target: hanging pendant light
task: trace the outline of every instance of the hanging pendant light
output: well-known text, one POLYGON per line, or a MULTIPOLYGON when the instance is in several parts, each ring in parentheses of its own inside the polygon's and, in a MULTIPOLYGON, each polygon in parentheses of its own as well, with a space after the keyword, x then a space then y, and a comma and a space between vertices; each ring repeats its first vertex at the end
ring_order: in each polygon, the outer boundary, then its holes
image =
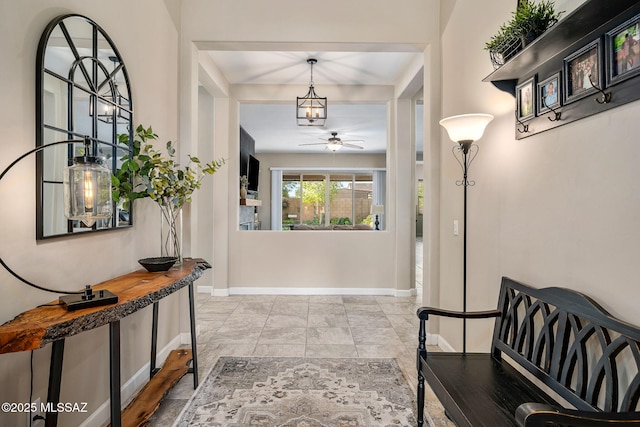
POLYGON ((113 208, 111 186, 111 172, 107 166, 105 157, 89 156, 90 144, 89 139, 85 139, 84 155, 74 157, 73 164, 64 170, 64 194, 65 216, 70 220, 78 220, 83 222, 86 226, 91 227, 99 220, 109 219, 112 215, 113 208))
POLYGON ((324 126, 327 118, 327 98, 320 97, 315 93, 313 79, 313 65, 317 63, 317 60, 313 58, 309 58, 307 61, 311 68, 311 77, 309 89, 307 93, 304 97, 297 97, 297 122, 299 126, 324 126))
POLYGON ((117 64, 120 60, 115 56, 110 56, 109 58, 113 63, 113 71, 111 75, 114 76, 108 80, 108 90, 99 96, 99 99, 104 103, 104 108, 101 108, 98 114, 98 120, 108 124, 115 122, 119 124, 129 124, 129 117, 127 117, 125 109, 130 109, 130 104, 128 99, 120 93, 116 78, 116 73, 121 68, 117 64))

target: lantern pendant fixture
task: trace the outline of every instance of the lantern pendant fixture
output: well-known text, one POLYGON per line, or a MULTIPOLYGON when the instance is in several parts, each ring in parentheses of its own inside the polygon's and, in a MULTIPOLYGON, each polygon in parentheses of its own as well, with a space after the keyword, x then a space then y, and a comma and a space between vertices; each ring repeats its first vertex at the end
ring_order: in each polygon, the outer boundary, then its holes
POLYGON ((115 56, 108 56, 113 63, 113 70, 107 82, 108 90, 99 97, 100 98, 97 118, 102 122, 109 124, 114 123, 114 119, 117 124, 128 124, 130 119, 124 109, 130 110, 131 106, 129 100, 119 92, 116 76, 123 65, 118 65, 119 59, 115 56))
POLYGON ((313 79, 313 65, 317 63, 317 60, 313 58, 309 58, 307 61, 311 68, 311 77, 309 89, 307 93, 304 97, 297 97, 297 124, 300 126, 324 126, 327 118, 327 97, 321 98, 315 93, 313 79))
POLYGON ((83 155, 74 157, 72 165, 63 170, 64 181, 64 201, 65 215, 69 220, 82 221, 87 227, 91 227, 99 220, 107 220, 112 217, 113 209, 111 186, 111 171, 106 165, 106 158, 90 155, 90 140, 86 137, 84 141, 85 146, 83 155))

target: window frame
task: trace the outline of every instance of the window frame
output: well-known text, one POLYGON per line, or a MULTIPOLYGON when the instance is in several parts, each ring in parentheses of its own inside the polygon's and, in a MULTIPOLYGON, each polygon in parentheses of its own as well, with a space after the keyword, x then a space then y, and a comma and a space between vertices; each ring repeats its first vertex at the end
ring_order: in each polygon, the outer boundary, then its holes
MULTIPOLYGON (((282 190, 285 180, 284 175, 300 175, 299 184, 302 198, 302 189, 305 175, 323 175, 325 184, 325 195, 324 204, 325 211, 324 226, 331 225, 331 205, 330 190, 331 176, 340 175, 351 175, 351 184, 359 182, 354 178, 358 175, 368 174, 371 175, 372 189, 372 203, 375 203, 376 197, 375 193, 376 191, 375 179, 376 172, 384 172, 384 189, 381 204, 386 205, 386 191, 387 185, 386 168, 337 168, 315 167, 311 168, 299 167, 272 167, 270 173, 279 172, 278 184, 273 186, 271 197, 271 205, 278 208, 272 209, 272 219, 271 230, 285 230, 289 228, 283 228, 283 222, 282 207, 283 203, 282 190), (274 215, 276 209, 279 209, 279 215, 274 215)), ((355 187, 353 184, 351 190, 351 216, 350 220, 354 225, 356 220, 355 203, 355 187)), ((301 200, 298 215, 300 223, 302 219, 303 204, 301 200)))

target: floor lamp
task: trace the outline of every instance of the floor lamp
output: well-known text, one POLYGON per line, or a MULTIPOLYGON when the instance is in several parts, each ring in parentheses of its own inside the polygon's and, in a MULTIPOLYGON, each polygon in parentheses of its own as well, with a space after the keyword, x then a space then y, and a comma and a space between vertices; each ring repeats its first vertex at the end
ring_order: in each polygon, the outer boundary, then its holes
MULTIPOLYGON (((493 120, 493 116, 488 114, 466 114, 444 118, 439 122, 447 131, 450 139, 459 144, 457 146, 453 146, 452 151, 454 156, 462 168, 463 174, 463 180, 456 181, 456 185, 463 186, 464 191, 463 226, 463 312, 467 313, 467 187, 475 185, 475 181, 468 179, 468 171, 471 164, 478 152, 479 146, 473 143, 481 138, 488 123, 493 120)), ((466 319, 463 319, 463 353, 466 353, 466 319)))
MULTIPOLYGON (((70 220, 81 221, 90 227, 98 220, 108 219, 112 216, 113 210, 111 187, 111 172, 108 168, 103 157, 91 155, 92 140, 87 136, 81 140, 66 140, 48 143, 37 147, 21 155, 6 167, 0 174, 0 182, 15 165, 28 156, 40 152, 49 147, 63 144, 84 143, 84 150, 82 155, 73 157, 73 164, 66 167, 63 172, 64 180, 64 215, 70 220)), ((0 263, 9 273, 22 282, 30 286, 47 292, 67 294, 59 297, 60 303, 65 306, 67 311, 118 303, 118 296, 107 290, 100 290, 96 294, 88 284, 83 291, 69 292, 47 288, 31 282, 21 276, 9 267, 0 256, 0 263)), ((124 149, 124 147, 102 141, 101 144, 106 144, 115 148, 124 149)))

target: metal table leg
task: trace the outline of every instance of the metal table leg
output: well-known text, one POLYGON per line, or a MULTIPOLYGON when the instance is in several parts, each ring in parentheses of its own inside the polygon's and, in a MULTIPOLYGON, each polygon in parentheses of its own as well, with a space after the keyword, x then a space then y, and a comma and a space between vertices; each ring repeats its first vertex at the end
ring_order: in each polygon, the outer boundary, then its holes
MULTIPOLYGON (((60 399, 60 394, 62 370, 63 357, 65 340, 63 339, 52 342, 52 347, 50 367, 48 387, 47 402, 51 407, 56 407, 60 399)), ((58 414, 57 412, 47 412, 45 419, 45 427, 53 427, 57 426, 58 414)))
POLYGON ((195 300, 194 296, 193 281, 189 285, 189 299, 190 321, 191 340, 192 358, 192 367, 189 371, 193 373, 194 389, 198 387, 198 381, 199 383, 198 374, 197 352, 196 335, 196 321, 194 300, 195 300))
POLYGON ((121 385, 120 356, 120 320, 109 323, 110 343, 110 409, 111 427, 121 427, 121 398, 120 389, 121 385))
POLYGON ((158 302, 154 302, 153 305, 152 330, 151 352, 150 359, 150 379, 159 371, 156 367, 157 343, 158 320, 159 304, 158 302))

